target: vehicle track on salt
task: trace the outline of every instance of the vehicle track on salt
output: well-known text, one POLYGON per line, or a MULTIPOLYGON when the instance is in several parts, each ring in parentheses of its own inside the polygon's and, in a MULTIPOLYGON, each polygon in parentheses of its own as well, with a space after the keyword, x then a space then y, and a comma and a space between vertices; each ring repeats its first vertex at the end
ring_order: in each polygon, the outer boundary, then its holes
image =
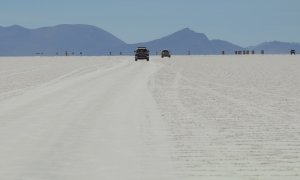
POLYGON ((135 63, 129 58, 123 58, 123 61, 112 67, 66 78, 63 76, 57 81, 40 85, 18 96, 0 102, 0 159, 1 179, 114 179, 126 179, 130 180, 151 179, 174 179, 173 170, 169 154, 165 126, 147 85, 149 78, 161 67, 153 62, 140 61, 135 63))
POLYGON ((164 60, 157 56, 150 56, 150 61, 142 60, 135 62, 133 57, 120 56, 102 57, 72 57, 22 58, 0 59, 0 66, 4 75, 21 71, 27 73, 0 78, 0 179, 47 179, 52 180, 75 179, 128 179, 132 180, 149 179, 195 180, 202 179, 261 179, 265 180, 284 179, 294 180, 299 179, 300 165, 300 109, 299 56, 256 56, 173 56, 164 60), (29 71, 32 69, 42 69, 39 71, 29 71))

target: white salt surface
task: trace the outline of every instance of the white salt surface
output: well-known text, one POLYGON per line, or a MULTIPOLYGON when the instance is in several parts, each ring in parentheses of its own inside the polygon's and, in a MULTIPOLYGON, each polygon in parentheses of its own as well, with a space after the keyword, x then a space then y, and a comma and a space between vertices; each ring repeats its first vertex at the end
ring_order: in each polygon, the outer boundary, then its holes
POLYGON ((174 56, 170 60, 152 56, 150 62, 144 61, 134 62, 133 57, 28 57, 0 58, 0 179, 11 180, 80 180, 84 179, 91 180, 142 180, 236 179, 284 179, 295 180, 300 178, 300 56, 260 56, 174 56))

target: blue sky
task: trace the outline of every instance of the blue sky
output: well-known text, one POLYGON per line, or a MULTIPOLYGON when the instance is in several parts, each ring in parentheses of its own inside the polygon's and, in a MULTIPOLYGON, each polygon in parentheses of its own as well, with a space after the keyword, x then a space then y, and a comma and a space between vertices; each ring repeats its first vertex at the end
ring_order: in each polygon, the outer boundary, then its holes
POLYGON ((292 42, 300 42, 300 0, 0 0, 0 26, 8 26, 16 24, 31 28, 61 24, 88 24, 97 26, 110 32, 126 42, 131 43, 147 41, 159 38, 189 26, 193 31, 205 33, 211 39, 223 39, 243 46, 254 45, 266 41, 276 40, 292 42))

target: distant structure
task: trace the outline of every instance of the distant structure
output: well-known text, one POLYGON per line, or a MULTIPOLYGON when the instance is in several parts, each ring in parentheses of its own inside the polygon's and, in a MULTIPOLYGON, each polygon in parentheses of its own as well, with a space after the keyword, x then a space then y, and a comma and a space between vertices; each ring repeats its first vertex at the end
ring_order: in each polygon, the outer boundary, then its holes
POLYGON ((295 50, 291 50, 290 53, 292 55, 296 55, 296 51, 295 50))
POLYGON ((222 51, 222 55, 225 55, 225 51, 222 51))
POLYGON ((68 51, 65 51, 65 56, 68 56, 68 51))
POLYGON ((120 55, 122 55, 122 52, 120 52, 120 55))
POLYGON ((112 54, 112 52, 109 52, 110 57, 112 54))
POLYGON ((241 51, 235 51, 235 55, 246 55, 255 54, 255 52, 253 49, 252 51, 248 50, 242 50, 244 51, 239 50, 241 51))
POLYGON ((188 55, 191 55, 191 53, 192 52, 188 51, 188 55))
POLYGON ((84 53, 80 52, 80 56, 84 55, 82 54, 84 53))
POLYGON ((42 52, 37 52, 36 55, 37 55, 41 56, 45 54, 42 52))
POLYGON ((265 51, 263 50, 261 50, 261 54, 265 54, 265 51))

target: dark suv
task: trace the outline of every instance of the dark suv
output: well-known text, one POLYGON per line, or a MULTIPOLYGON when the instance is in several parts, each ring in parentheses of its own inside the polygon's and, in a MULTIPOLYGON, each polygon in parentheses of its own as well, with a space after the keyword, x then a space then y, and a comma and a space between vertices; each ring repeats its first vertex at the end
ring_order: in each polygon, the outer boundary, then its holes
POLYGON ((168 57, 170 58, 171 56, 170 51, 165 49, 165 51, 164 49, 161 53, 161 57, 163 57, 161 58, 168 57))
POLYGON ((139 59, 147 59, 145 60, 149 61, 149 50, 145 47, 138 47, 135 51, 135 61, 137 61, 139 59))
POLYGON ((296 55, 296 49, 295 51, 294 49, 290 51, 291 56, 292 55, 296 55))

